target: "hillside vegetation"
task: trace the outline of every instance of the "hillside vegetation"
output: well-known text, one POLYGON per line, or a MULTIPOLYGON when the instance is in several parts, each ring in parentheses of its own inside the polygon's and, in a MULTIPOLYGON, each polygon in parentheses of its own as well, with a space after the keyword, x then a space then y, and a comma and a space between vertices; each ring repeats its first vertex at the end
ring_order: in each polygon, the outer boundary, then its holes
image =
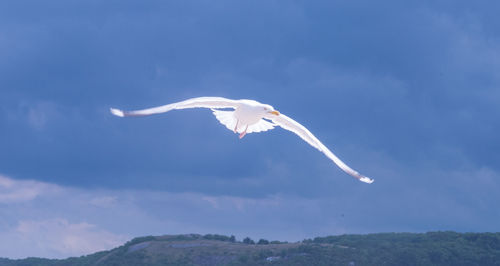
POLYGON ((229 265, 394 265, 500 265, 500 233, 466 233, 444 232, 431 232, 423 234, 403 233, 388 233, 361 235, 348 235, 321 237, 310 239, 295 243, 263 240, 256 241, 246 237, 243 241, 236 241, 235 236, 211 235, 196 235, 198 234, 153 237, 153 236, 136 238, 122 246, 114 249, 76 258, 70 258, 62 260, 54 260, 38 258, 30 258, 19 260, 0 259, 0 266, 25 266, 38 265, 42 266, 83 265, 229 265))

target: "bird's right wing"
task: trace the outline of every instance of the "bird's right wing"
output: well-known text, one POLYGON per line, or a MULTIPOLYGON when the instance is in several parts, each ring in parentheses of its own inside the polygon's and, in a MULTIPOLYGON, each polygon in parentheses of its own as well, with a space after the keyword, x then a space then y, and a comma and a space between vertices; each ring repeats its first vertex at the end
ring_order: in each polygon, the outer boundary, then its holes
POLYGON ((220 97, 200 97, 196 98, 193 98, 179 102, 174 103, 152 108, 145 109, 132 111, 123 111, 118 109, 112 108, 110 109, 111 113, 115 115, 120 117, 129 116, 145 116, 149 115, 162 113, 170 111, 176 109, 199 108, 236 108, 238 105, 238 101, 224 98, 220 97))
POLYGON ((335 155, 325 146, 306 128, 291 118, 283 114, 279 114, 278 116, 266 117, 272 120, 276 124, 283 128, 292 132, 296 134, 312 146, 322 152, 330 159, 340 168, 345 172, 350 175, 359 180, 366 183, 372 183, 374 180, 362 175, 348 166, 335 155))

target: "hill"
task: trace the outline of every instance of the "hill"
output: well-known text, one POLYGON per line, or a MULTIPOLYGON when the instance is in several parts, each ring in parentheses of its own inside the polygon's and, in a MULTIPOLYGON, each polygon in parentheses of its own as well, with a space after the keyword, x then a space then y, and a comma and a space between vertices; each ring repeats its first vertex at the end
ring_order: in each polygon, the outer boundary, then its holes
POLYGON ((405 233, 386 233, 362 235, 348 235, 321 237, 310 239, 295 243, 261 240, 256 243, 252 240, 247 238, 240 242, 233 237, 218 235, 199 235, 195 234, 136 238, 124 245, 108 251, 104 251, 85 256, 60 260, 54 260, 38 258, 30 258, 19 260, 0 259, 0 266, 21 266, 104 265, 241 265, 400 265, 500 265, 500 233, 466 233, 444 232, 430 232, 425 234, 405 233))

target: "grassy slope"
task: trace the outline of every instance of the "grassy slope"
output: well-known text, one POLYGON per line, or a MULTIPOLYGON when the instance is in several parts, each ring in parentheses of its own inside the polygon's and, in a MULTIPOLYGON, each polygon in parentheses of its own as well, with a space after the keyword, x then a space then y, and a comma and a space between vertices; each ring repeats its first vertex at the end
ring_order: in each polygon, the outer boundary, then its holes
POLYGON ((300 243, 285 243, 261 245, 247 244, 239 242, 231 242, 229 237, 213 235, 186 235, 136 238, 122 246, 109 251, 100 252, 86 256, 61 260, 53 260, 33 258, 21 260, 12 260, 0 259, 0 265, 135 265, 500 265, 500 233, 475 233, 433 232, 424 234, 394 233, 332 236, 305 240, 300 243), (274 261, 268 262, 269 257, 274 257, 274 261))

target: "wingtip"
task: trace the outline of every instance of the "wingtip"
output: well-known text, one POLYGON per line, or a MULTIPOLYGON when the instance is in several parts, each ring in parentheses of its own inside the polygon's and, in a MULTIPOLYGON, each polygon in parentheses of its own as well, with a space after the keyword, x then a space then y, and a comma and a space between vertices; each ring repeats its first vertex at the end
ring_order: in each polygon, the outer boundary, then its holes
POLYGON ((112 108, 110 108, 110 112, 114 115, 120 117, 124 117, 124 112, 118 109, 112 108))
POLYGON ((370 184, 374 182, 374 179, 371 179, 367 177, 361 177, 359 180, 366 183, 370 184))

